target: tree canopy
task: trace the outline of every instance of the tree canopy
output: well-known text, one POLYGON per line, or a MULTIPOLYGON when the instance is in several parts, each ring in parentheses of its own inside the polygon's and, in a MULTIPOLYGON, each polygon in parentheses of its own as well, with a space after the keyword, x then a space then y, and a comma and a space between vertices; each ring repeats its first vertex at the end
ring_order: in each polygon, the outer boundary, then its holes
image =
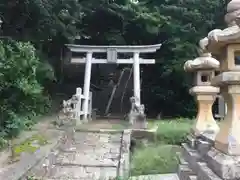
MULTIPOLYGON (((191 85, 191 76, 183 71, 183 65, 186 60, 193 58, 197 56, 197 44, 200 39, 206 36, 209 31, 215 28, 220 28, 224 26, 224 17, 227 1, 228 0, 121 0, 50 0, 2 0, 0 4, 0 16, 3 22, 1 32, 2 38, 15 39, 14 43, 10 45, 6 45, 6 40, 0 43, 2 61, 6 60, 20 58, 22 62, 23 64, 25 60, 30 61, 24 63, 33 63, 40 69, 45 69, 44 73, 40 73, 35 79, 25 79, 21 75, 21 82, 15 82, 5 78, 2 81, 2 91, 11 91, 11 94, 20 96, 16 90, 9 89, 9 82, 23 86, 22 82, 26 83, 21 91, 25 91, 29 86, 35 85, 46 89, 44 82, 47 79, 53 79, 53 73, 45 73, 52 72, 50 67, 46 60, 52 64, 57 76, 59 69, 58 62, 60 58, 60 51, 65 43, 74 42, 76 36, 79 44, 110 45, 143 45, 159 43, 163 43, 162 48, 156 53, 155 57, 158 62, 155 66, 143 66, 143 96, 148 112, 155 114, 160 111, 169 116, 190 116, 194 115, 195 107, 193 99, 188 93, 189 88, 191 85), (29 58, 24 59, 27 47, 37 53, 37 56, 27 55, 29 58), (6 49, 14 54, 11 56, 2 53, 6 49), (21 58, 13 53, 16 51, 23 55, 21 58), (19 47, 13 51, 11 46, 19 47), (20 44, 23 42, 31 42, 26 44, 20 44), (31 61, 35 58, 36 62, 31 61), (35 47, 34 50, 31 44, 35 47)), ((0 71, 6 73, 3 77, 7 77, 14 69, 18 65, 19 61, 9 61, 11 68, 0 71)), ((21 102, 2 101, 6 97, 1 94, 1 103, 8 103, 7 107, 11 107, 21 102)), ((24 75, 32 77, 29 73, 24 75)))

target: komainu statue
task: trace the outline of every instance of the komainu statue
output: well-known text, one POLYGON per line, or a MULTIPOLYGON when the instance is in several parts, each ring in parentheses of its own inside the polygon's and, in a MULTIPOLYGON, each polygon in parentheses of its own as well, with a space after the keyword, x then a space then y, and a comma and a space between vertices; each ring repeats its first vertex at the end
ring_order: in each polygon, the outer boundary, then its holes
POLYGON ((58 119, 57 124, 58 126, 62 126, 66 124, 71 124, 76 122, 73 121, 77 118, 76 117, 75 107, 78 99, 77 96, 73 95, 71 99, 67 100, 63 100, 63 105, 62 103, 63 108, 62 109, 58 114, 58 119))
POLYGON ((129 115, 128 114, 129 121, 133 126, 133 128, 142 129, 143 129, 147 128, 147 124, 146 117, 145 112, 144 114, 145 109, 144 105, 142 105, 135 102, 137 102, 135 97, 131 97, 130 99, 131 105, 131 109, 129 115))

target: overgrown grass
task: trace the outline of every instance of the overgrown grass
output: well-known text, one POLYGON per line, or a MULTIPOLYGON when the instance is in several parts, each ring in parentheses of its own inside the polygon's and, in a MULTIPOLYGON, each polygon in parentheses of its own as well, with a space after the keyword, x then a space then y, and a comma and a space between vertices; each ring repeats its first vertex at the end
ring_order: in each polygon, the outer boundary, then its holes
POLYGON ((176 172, 178 163, 177 156, 177 152, 181 152, 181 146, 180 148, 181 143, 185 141, 188 134, 193 123, 194 122, 187 119, 178 119, 174 120, 163 120, 159 121, 149 120, 149 127, 158 125, 157 136, 157 142, 151 143, 146 146, 138 146, 135 150, 132 156, 132 162, 131 175, 138 176, 138 175, 157 174, 172 173, 176 172))
POLYGON ((112 129, 117 130, 123 130, 129 127, 130 125, 128 121, 124 121, 119 124, 112 124, 111 127, 112 129))
POLYGON ((139 149, 133 154, 132 161, 133 166, 131 171, 132 175, 142 175, 153 174, 170 173, 175 172, 177 168, 177 162, 176 151, 178 151, 181 149, 177 146, 175 147, 171 145, 157 144, 151 144, 146 147, 143 147, 139 149))
POLYGON ((159 141, 159 143, 164 144, 181 145, 181 143, 186 141, 187 134, 189 133, 190 129, 192 126, 194 121, 189 119, 184 119, 180 118, 182 119, 164 120, 160 120, 156 121, 152 120, 149 121, 149 126, 151 127, 158 126, 157 133, 157 141, 159 141))

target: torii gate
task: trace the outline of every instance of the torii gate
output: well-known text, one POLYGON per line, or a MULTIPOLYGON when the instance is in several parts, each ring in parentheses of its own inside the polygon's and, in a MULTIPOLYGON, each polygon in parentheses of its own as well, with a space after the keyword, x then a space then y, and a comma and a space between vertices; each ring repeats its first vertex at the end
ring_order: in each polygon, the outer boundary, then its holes
POLYGON ((92 64, 105 64, 109 63, 114 64, 133 64, 133 69, 134 91, 134 96, 136 100, 136 104, 140 105, 141 104, 141 100, 140 73, 140 64, 155 64, 155 59, 144 59, 140 58, 140 53, 151 53, 155 52, 160 48, 162 44, 151 45, 141 46, 98 46, 84 45, 66 44, 67 48, 72 52, 82 53, 86 53, 86 57, 84 58, 71 57, 71 63, 86 64, 85 66, 84 85, 83 94, 85 98, 83 104, 84 120, 87 120, 88 104, 90 88, 91 74, 91 70, 92 64), (118 53, 133 53, 133 58, 127 59, 118 59, 118 53), (93 53, 107 53, 107 58, 105 59, 99 59, 93 58, 93 53))

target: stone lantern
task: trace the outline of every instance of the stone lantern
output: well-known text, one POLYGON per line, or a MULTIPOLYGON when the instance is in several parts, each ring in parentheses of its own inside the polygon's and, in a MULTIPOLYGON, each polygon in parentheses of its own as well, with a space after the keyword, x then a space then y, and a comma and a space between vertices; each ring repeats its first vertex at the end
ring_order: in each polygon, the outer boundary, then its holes
POLYGON ((232 0, 227 7, 227 13, 225 16, 225 20, 228 26, 228 27, 222 30, 220 29, 215 29, 209 32, 204 42, 201 47, 204 51, 210 52, 220 60, 220 74, 212 78, 211 85, 216 87, 220 87, 220 92, 226 102, 227 108, 227 113, 220 125, 220 128, 213 141, 206 137, 197 138, 195 146, 193 146, 189 143, 183 144, 183 154, 185 161, 182 161, 179 166, 179 179, 182 180, 190 179, 205 180, 240 180, 240 0, 232 0))
POLYGON ((193 135, 198 136, 202 134, 209 133, 216 133, 219 129, 217 124, 213 117, 212 112, 212 106, 215 100, 217 95, 219 92, 219 88, 211 85, 211 81, 215 74, 215 70, 219 68, 219 61, 218 61, 212 57, 210 53, 204 52, 200 52, 200 57, 196 58, 197 59, 187 61, 184 66, 185 71, 192 72, 194 72, 194 76, 195 80, 194 86, 190 90, 190 94, 192 94, 196 99, 198 106, 198 111, 196 119, 195 124, 192 129, 192 131, 193 135))
POLYGON ((212 84, 220 87, 220 91, 226 102, 227 106, 227 113, 223 121, 220 126, 220 130, 216 137, 215 142, 215 148, 220 151, 230 155, 240 155, 240 26, 240 0, 233 0, 228 4, 227 9, 227 13, 225 16, 225 20, 228 25, 228 28, 221 30, 217 29, 210 32, 208 36, 209 42, 207 46, 207 49, 220 57, 220 71, 221 73, 212 80, 212 84))

